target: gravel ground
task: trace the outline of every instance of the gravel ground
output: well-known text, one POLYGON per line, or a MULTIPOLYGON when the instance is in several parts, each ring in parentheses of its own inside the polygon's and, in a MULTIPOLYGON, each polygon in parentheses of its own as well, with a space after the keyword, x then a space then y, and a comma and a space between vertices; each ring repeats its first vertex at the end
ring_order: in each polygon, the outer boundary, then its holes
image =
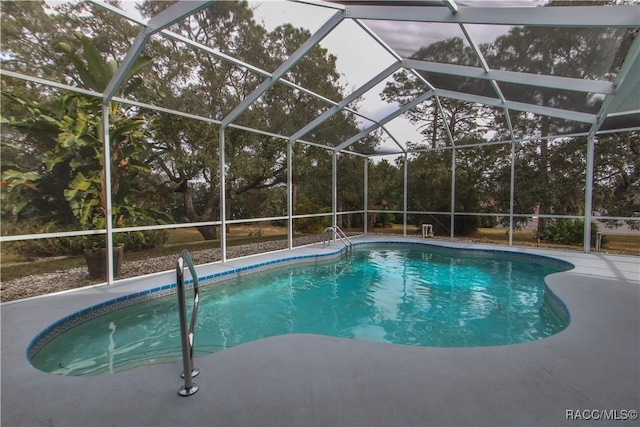
MULTIPOLYGON (((0 294, 2 302, 10 301, 82 287, 102 282, 100 280, 90 279, 86 267, 80 267, 67 270, 28 276, 0 283, 0 294)), ((123 262, 121 274, 116 278, 121 279, 173 269, 178 255, 173 255, 127 262, 123 262)), ((227 248, 227 258, 231 259, 255 254, 283 249, 287 248, 287 240, 281 240, 247 245, 232 246, 227 248)), ((194 264, 197 265, 221 260, 221 249, 208 249, 191 253, 194 264)), ((321 236, 309 236, 294 239, 294 246, 301 246, 322 241, 321 236)))

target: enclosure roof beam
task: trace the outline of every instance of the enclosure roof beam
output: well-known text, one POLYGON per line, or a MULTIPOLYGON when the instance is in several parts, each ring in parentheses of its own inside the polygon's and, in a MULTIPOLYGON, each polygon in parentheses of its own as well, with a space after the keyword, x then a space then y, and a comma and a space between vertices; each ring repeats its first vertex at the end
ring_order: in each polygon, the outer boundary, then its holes
POLYGON ((375 130, 407 111, 413 108, 434 95, 434 91, 428 91, 403 106, 397 110, 393 112, 377 123, 363 130, 359 133, 337 146, 334 150, 336 151, 340 151, 348 147, 375 130))
POLYGON ((424 6, 398 7, 391 6, 360 5, 347 7, 345 11, 347 18, 392 21, 434 22, 462 24, 479 24, 492 25, 562 27, 622 27, 633 28, 638 26, 638 7, 634 5, 608 6, 569 6, 547 7, 459 7, 457 13, 453 14, 448 7, 424 6))
POLYGON ((146 26, 147 32, 151 35, 205 8, 215 2, 211 0, 181 0, 151 18, 146 26))
POLYGON ((286 73, 339 24, 341 23, 344 17, 344 12, 339 10, 318 30, 307 40, 286 60, 273 72, 272 76, 264 81, 222 120, 222 128, 226 127, 231 123, 256 101, 259 97, 275 85, 280 78, 286 73))
POLYGON ((443 125, 444 125, 447 136, 452 147, 456 146, 453 134, 452 135, 451 129, 448 122, 441 103, 439 97, 436 95, 435 97, 437 109, 438 109, 438 113, 440 114, 443 125))
MULTIPOLYGON (((197 42, 191 40, 185 37, 167 30, 161 30, 162 34, 206 52, 216 57, 235 65, 246 69, 268 78, 272 78, 272 74, 264 70, 242 61, 197 42)), ((334 106, 338 105, 338 103, 332 100, 288 80, 280 76, 279 83, 304 93, 316 99, 334 106)), ((361 117, 372 120, 362 114, 354 110, 346 108, 346 110, 361 117)))
POLYGON ((637 94, 634 92, 638 90, 638 74, 640 71, 640 36, 636 36, 622 65, 617 75, 614 85, 617 93, 608 95, 604 101, 597 116, 597 120, 590 129, 589 134, 594 135, 602 125, 608 116, 617 95, 618 96, 631 96, 635 97, 636 105, 640 105, 640 100, 637 99, 637 94), (635 77, 635 88, 630 89, 632 93, 619 93, 620 89, 630 75, 635 77))
POLYGON ((490 69, 486 71, 482 68, 409 59, 405 59, 403 62, 404 67, 416 70, 429 72, 488 80, 556 89, 592 93, 611 94, 614 90, 614 83, 606 81, 590 80, 519 72, 496 70, 490 69))
POLYGON ((356 19, 352 20, 364 31, 377 43, 388 53, 397 60, 400 61, 402 60, 402 57, 385 42, 374 32, 364 23, 361 20, 356 19))
MULTIPOLYGON (((464 24, 460 24, 459 26, 473 50, 480 63, 482 69, 485 75, 491 70, 478 44, 475 39, 464 24)), ((503 103, 506 99, 498 83, 495 79, 489 79, 490 83, 498 97, 503 103)), ((505 112, 508 109, 504 109, 505 112)))
POLYGON ((316 6, 333 9, 337 9, 344 10, 345 7, 343 5, 336 3, 332 3, 327 1, 319 0, 289 0, 295 3, 306 4, 316 6))
POLYGON ((329 109, 291 136, 290 140, 295 141, 317 127, 318 126, 361 96, 390 75, 400 68, 401 62, 395 62, 370 80, 358 89, 353 92, 342 100, 336 105, 329 109))
POLYGON ((458 12, 458 7, 454 0, 443 0, 445 4, 452 14, 454 14, 458 12))
MULTIPOLYGON (((163 35, 167 36, 212 55, 218 58, 266 77, 270 78, 272 74, 268 72, 243 61, 226 54, 210 47, 189 39, 179 34, 164 29, 160 31, 163 35)), ((140 25, 146 25, 143 21, 134 17, 130 16, 124 11, 110 4, 97 0, 89 0, 94 4, 119 15, 120 16, 140 25)), ((300 91, 322 101, 333 105, 337 105, 337 103, 314 92, 282 78, 281 77, 280 82, 287 86, 300 91)))
POLYGON ((503 102, 499 99, 447 90, 437 89, 435 93, 442 98, 448 98, 475 103, 488 105, 500 108, 508 108, 513 110, 526 112, 569 120, 587 123, 596 123, 596 115, 592 114, 530 104, 512 101, 503 102))
POLYGON ((181 0, 161 12, 157 15, 151 18, 147 25, 139 32, 134 41, 125 58, 105 89, 103 96, 104 102, 108 102, 116 93, 122 85, 130 68, 141 52, 149 38, 155 33, 172 24, 179 21, 192 14, 197 12, 213 3, 211 0, 181 0))
POLYGON ((404 154, 408 153, 407 148, 403 146, 387 128, 383 125, 381 125, 381 129, 388 135, 390 139, 392 139, 397 146, 401 149, 404 154))

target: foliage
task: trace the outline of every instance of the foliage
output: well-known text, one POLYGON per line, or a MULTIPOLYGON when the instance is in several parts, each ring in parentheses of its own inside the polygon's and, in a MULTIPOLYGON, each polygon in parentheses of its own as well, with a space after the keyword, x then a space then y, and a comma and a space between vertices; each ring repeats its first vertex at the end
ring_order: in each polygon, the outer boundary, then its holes
POLYGON ((337 159, 337 202, 339 211, 349 211, 362 210, 364 207, 364 199, 363 195, 364 183, 364 164, 365 160, 361 157, 349 155, 339 155, 337 159))
MULTIPOLYGON (((582 245, 584 238, 584 221, 576 219, 563 219, 552 219, 547 222, 543 233, 539 235, 540 238, 557 244, 574 245, 582 245)), ((591 223, 591 245, 595 247, 598 230, 598 225, 595 223, 591 223)), ((606 241, 605 236, 603 236, 602 245, 606 241)))
MULTIPOLYGON (((640 130, 618 134, 600 135, 595 142, 594 187, 594 198, 593 202, 594 210, 598 211, 600 215, 605 216, 634 217, 640 210, 640 130)), ((631 228, 636 230, 640 229, 640 221, 627 221, 605 220, 604 223, 606 228, 615 228, 625 223, 631 228)))
MULTIPOLYGON (((83 236, 73 236, 44 239, 36 239, 8 242, 3 244, 3 248, 12 253, 28 258, 55 256, 76 255, 81 254, 84 248, 83 236)), ((43 224, 30 221, 23 221, 25 222, 8 227, 8 232, 12 234, 34 234, 67 231, 64 227, 52 221, 43 224)))
MULTIPOLYGON (((322 233, 326 226, 330 225, 330 221, 327 217, 315 216, 313 217, 299 218, 295 220, 295 231, 299 233, 314 234, 322 233)), ((311 201, 307 200, 305 201, 298 201, 296 208, 297 211, 317 213, 328 210, 320 205, 315 204, 311 201)))
POLYGON ((386 159, 375 163, 369 160, 368 169, 368 177, 369 181, 368 186, 368 195, 369 209, 383 209, 385 202, 388 210, 400 210, 403 206, 403 176, 401 170, 395 165, 391 163, 386 159))
POLYGON ((137 231, 114 234, 114 240, 116 244, 123 244, 126 251, 138 251, 155 248, 156 246, 160 246, 168 241, 169 236, 166 230, 146 230, 142 231, 137 231))
MULTIPOLYGON (((105 235, 95 235, 72 236, 40 239, 33 239, 3 243, 3 248, 10 252, 25 258, 81 255, 85 249, 104 247, 105 235)), ((134 232, 118 233, 114 234, 114 245, 124 244, 125 251, 134 251, 154 248, 167 242, 168 238, 167 230, 147 230, 134 232)), ((13 234, 33 234, 72 231, 74 230, 54 222, 40 223, 24 222, 10 227, 7 231, 13 234)))
POLYGON ((386 228, 390 228, 392 227, 394 223, 395 217, 392 213, 384 213, 376 215, 376 219, 375 226, 380 226, 386 228))
MULTIPOLYGON (((446 212, 450 210, 451 155, 446 152, 452 150, 426 151, 455 145, 456 169, 455 210, 459 212, 487 212, 508 214, 511 209, 511 143, 475 148, 464 145, 540 135, 540 140, 515 143, 515 193, 512 207, 517 214, 584 215, 585 174, 587 146, 586 138, 548 138, 554 135, 588 131, 588 125, 520 111, 509 111, 509 127, 503 111, 476 104, 452 100, 442 100, 442 113, 438 111, 436 102, 425 102, 407 113, 406 117, 418 125, 423 137, 422 141, 409 141, 408 146, 424 150, 409 160, 409 209, 446 212), (451 142, 445 124, 452 136, 451 142)), ((583 79, 610 80, 620 66, 624 53, 635 36, 633 31, 614 29, 601 30, 535 27, 515 27, 491 43, 479 46, 490 67, 547 75, 560 75, 583 79), (593 61, 609 51, 606 61, 593 61), (524 48, 528 55, 521 55, 524 48)), ((638 131, 596 137, 596 146, 593 209, 603 215, 631 217, 640 210, 640 140, 638 131)), ((601 100, 584 98, 591 94, 533 87, 525 91, 518 85, 499 83, 506 99, 533 104, 574 109, 576 105, 588 105, 597 113, 601 100)), ((477 66, 477 58, 461 38, 450 38, 424 46, 413 54, 413 58, 441 63, 477 66)), ((406 103, 425 90, 424 82, 409 73, 402 71, 394 75, 394 81, 387 84, 382 96, 389 102, 406 103)), ((421 76, 435 87, 480 94, 493 90, 481 80, 422 72, 421 76)), ((530 221, 525 217, 515 217, 514 222, 517 229, 530 221)), ((539 218, 538 233, 544 232, 546 219, 539 218)), ((473 224, 459 224, 463 232, 473 229, 473 224)), ((640 221, 627 221, 632 228, 640 227, 640 221)), ((607 221, 606 226, 619 226, 621 221, 607 221)), ((499 220, 508 225, 506 215, 499 220)), ((548 6, 563 3, 553 0, 548 6)), ((459 230, 456 216, 456 235, 459 230)))
MULTIPOLYGON (((456 166, 455 211, 508 214, 512 207, 517 214, 584 215, 586 139, 550 137, 584 129, 584 125, 509 109, 509 126, 502 110, 460 101, 441 99, 442 112, 431 98, 404 114, 422 131, 422 141, 408 141, 408 147, 423 150, 409 157, 409 211, 445 212, 432 218, 438 235, 450 233, 452 159, 456 166), (515 143, 515 199, 511 202, 511 143, 472 148, 465 145, 540 135, 540 140, 515 143)), ((37 224, 55 223, 90 228, 104 228, 105 196, 102 183, 101 101, 84 95, 65 95, 49 87, 3 76, 2 215, 4 230, 29 219, 37 224)), ((220 219, 219 126, 184 117, 148 112, 111 102, 109 113, 112 151, 113 207, 115 225, 148 225, 147 217, 167 219, 171 214, 179 221, 210 221, 220 219)), ((4 69, 102 92, 140 28, 89 2, 69 2, 52 7, 46 2, 2 2, 2 65, 4 69)), ((161 106, 221 121, 266 78, 262 74, 230 64, 202 50, 188 48, 171 38, 153 37, 145 47, 146 56, 133 68, 121 93, 131 99, 152 102, 162 100, 161 106)), ((515 27, 492 43, 479 46, 491 68, 610 81, 635 33, 626 29, 595 31, 585 28, 515 27), (593 60, 608 51, 608 61, 593 60)), ((227 217, 234 218, 282 216, 286 210, 286 144, 279 139, 232 128, 225 129, 227 217)), ((287 24, 269 31, 253 19, 252 5, 246 2, 217 2, 172 26, 172 31, 272 72, 309 37, 310 32, 287 24)), ((593 210, 604 216, 633 217, 640 209, 640 131, 596 136, 593 210)), ((287 136, 297 131, 327 108, 327 104, 278 82, 234 122, 287 136)), ((292 185, 294 214, 320 213, 332 204, 330 153, 319 147, 293 143, 292 185)), ((333 100, 341 99, 345 91, 336 68, 336 58, 319 44, 286 74, 286 78, 333 100)), ((368 209, 402 211, 404 163, 369 160, 368 209)), ((363 210, 363 162, 358 156, 338 155, 338 210, 363 210)), ((588 94, 499 83, 508 100, 575 110, 588 94)), ((477 55, 462 38, 450 38, 419 48, 413 59, 478 67, 477 55)), ((333 145, 359 132, 353 116, 343 110, 303 138, 333 145)), ((419 74, 436 87, 496 97, 487 81, 423 72, 419 74)), ((424 82, 410 73, 398 72, 382 94, 390 102, 407 103, 425 90, 424 82)), ((490 226, 496 217, 455 217, 456 234, 471 233, 479 220, 490 226)), ((137 4, 144 18, 149 18, 173 4, 165 1, 147 1, 137 4)), ((378 141, 375 135, 358 143, 358 149, 372 153, 378 141)), ((296 221, 303 229, 318 229, 322 221, 312 218, 296 221)), ((204 237, 216 238, 215 227, 200 227, 204 237)), ((601 100, 593 97, 587 104, 597 113, 601 100)), ((527 224, 529 217, 515 218, 516 227, 527 224)), ((605 220, 605 226, 618 227, 623 221, 605 220)), ((640 221, 627 221, 631 227, 640 227, 640 221)), ((542 233, 547 225, 541 219, 538 230, 542 233)), ((561 225, 548 221, 553 231, 561 225)))
MULTIPOLYGON (((163 106, 181 111, 222 120, 265 79, 262 75, 251 71, 243 70, 228 62, 219 60, 202 51, 188 49, 163 39, 152 39, 148 45, 157 61, 154 79, 161 82, 166 91, 163 106)), ((220 218, 219 148, 219 127, 187 118, 158 114, 151 124, 154 139, 157 143, 158 157, 154 164, 175 186, 175 191, 182 195, 185 217, 192 222, 214 221, 220 218)), ((280 26, 269 32, 254 20, 251 6, 245 2, 217 2, 174 26, 174 31, 205 45, 215 45, 219 50, 268 71, 273 71, 310 37, 309 31, 289 25, 280 26)), ((280 193, 267 191, 286 183, 286 145, 279 139, 228 127, 225 131, 226 190, 224 194, 227 218, 235 214, 245 218, 249 204, 254 210, 250 216, 259 216, 275 204, 251 203, 249 199, 270 194, 277 198, 280 193)), ((277 83, 237 118, 235 123, 283 135, 293 134, 314 118, 317 113, 326 107, 325 103, 300 91, 293 91, 286 86, 277 83)), ((298 194, 327 207, 332 199, 317 191, 317 184, 330 185, 331 164, 323 150, 302 144, 294 144, 293 202, 296 207, 298 194)), ((342 89, 336 69, 336 58, 317 45, 287 73, 287 79, 332 99, 342 99, 342 89)), ((358 132, 354 117, 337 114, 328 121, 328 125, 317 129, 310 138, 326 141, 339 141, 358 132)), ((147 1, 140 6, 143 16, 149 17, 168 7, 165 2, 147 1)), ((217 235, 214 227, 199 227, 204 239, 216 239, 217 235)))
POLYGON ((493 228, 497 226, 498 224, 498 220, 496 217, 490 216, 483 216, 481 217, 480 218, 480 222, 479 227, 484 228, 493 228))
MULTIPOLYGON (((103 129, 101 100, 83 95, 66 95, 55 97, 48 108, 37 102, 3 91, 3 96, 24 108, 28 114, 23 118, 3 117, 3 122, 27 137, 26 142, 19 140, 13 145, 26 144, 32 146, 40 154, 41 166, 31 170, 22 168, 17 163, 3 172, 2 178, 7 188, 6 199, 13 201, 13 213, 17 218, 24 212, 31 213, 50 205, 60 205, 62 200, 66 202, 71 213, 82 228, 104 229, 107 207, 103 171, 103 129), (50 202, 42 204, 42 198, 46 198, 50 202)), ((146 142, 145 120, 135 115, 132 109, 127 110, 119 103, 111 102, 108 106, 112 211, 116 226, 123 226, 137 217, 148 218, 149 213, 130 201, 130 194, 135 191, 134 179, 139 172, 148 172, 147 163, 152 153, 146 142)), ((101 92, 116 72, 117 62, 103 59, 90 39, 76 33, 76 38, 82 50, 81 54, 70 44, 62 42, 58 44, 65 57, 74 65, 77 79, 84 87, 101 92)), ((151 62, 149 58, 141 57, 135 63, 126 77, 130 84, 124 87, 129 88, 140 85, 140 79, 132 76, 151 62)), ((60 216, 50 218, 64 223, 69 220, 61 211, 60 216)))

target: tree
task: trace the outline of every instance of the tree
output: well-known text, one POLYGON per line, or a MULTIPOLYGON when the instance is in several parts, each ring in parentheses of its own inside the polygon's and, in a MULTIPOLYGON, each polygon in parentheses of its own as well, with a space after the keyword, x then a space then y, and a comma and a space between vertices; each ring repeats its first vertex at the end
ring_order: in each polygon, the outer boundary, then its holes
MULTIPOLYGON (((513 27, 507 34, 498 38, 494 43, 481 46, 481 50, 492 68, 546 75, 554 75, 584 79, 609 80, 613 79, 635 34, 628 30, 558 27, 513 27)), ((532 158, 527 161, 532 169, 526 172, 520 167, 522 178, 527 177, 523 187, 537 196, 526 200, 521 195, 517 207, 525 213, 533 213, 536 208, 540 214, 568 213, 567 199, 571 197, 570 205, 579 206, 584 192, 584 179, 564 182, 565 196, 559 197, 551 190, 561 183, 555 182, 562 173, 560 160, 552 151, 572 150, 565 140, 548 140, 548 136, 588 131, 588 125, 545 116, 537 116, 530 113, 511 111, 511 120, 515 133, 524 136, 539 136, 537 150, 529 149, 524 152, 532 158)), ((524 90, 517 84, 500 83, 501 88, 507 99, 538 105, 575 110, 598 113, 602 99, 580 92, 531 87, 524 90)), ((546 219, 540 217, 538 221, 538 233, 543 233, 546 219)), ((546 7, 566 4, 566 1, 551 1, 546 7)), ((580 164, 566 164, 568 174, 570 169, 580 164)), ((611 4, 611 1, 601 1, 600 4, 611 4)))
MULTIPOLYGON (((223 118, 264 80, 263 76, 212 56, 208 53, 185 47, 174 41, 163 39, 150 42, 149 50, 161 58, 154 78, 162 83, 166 94, 162 106, 219 120, 223 118)), ((176 186, 176 191, 182 194, 187 218, 194 222, 216 221, 221 217, 218 208, 220 204, 218 151, 219 127, 188 119, 158 115, 151 126, 160 154, 156 164, 176 186), (194 202, 194 191, 198 183, 204 183, 206 196, 200 205, 194 202)), ((214 45, 223 52, 269 71, 274 70, 310 36, 310 32, 288 25, 282 26, 269 33, 254 21, 252 12, 247 2, 218 2, 178 24, 173 29, 204 45, 214 45)), ((230 127, 225 129, 226 197, 227 217, 234 211, 234 202, 247 195, 263 193, 265 189, 281 186, 286 180, 286 145, 269 136, 248 132, 230 127)), ((314 118, 326 105, 319 100, 277 83, 239 117, 235 123, 289 136, 314 118)), ((308 53, 287 75, 288 80, 339 100, 342 96, 335 65, 335 58, 318 45, 308 53)), ((321 165, 330 173, 330 163, 326 164, 318 148, 295 144, 295 170, 310 164, 321 165)), ((342 140, 358 132, 355 122, 337 114, 332 121, 331 133, 321 136, 331 141, 342 140)), ((167 6, 165 2, 145 2, 140 10, 148 16, 167 6)), ((205 239, 214 239, 218 236, 215 227, 205 226, 197 228, 205 239)), ((294 205, 298 205, 297 197, 301 174, 294 171, 294 205)))
MULTIPOLYGON (((338 156, 337 161, 337 177, 338 181, 337 188, 337 207, 338 211, 351 211, 364 209, 364 196, 363 192, 364 186, 364 165, 365 159, 359 156, 347 155, 343 154, 338 156)), ((341 215, 337 218, 340 222, 338 226, 350 228, 357 226, 361 226, 363 222, 360 217, 354 218, 350 215, 341 215)))
MULTIPOLYGON (((640 210, 640 131, 631 131, 633 132, 608 134, 598 136, 595 145, 593 209, 604 216, 634 217, 640 210)), ((640 229, 640 221, 623 221, 633 229, 640 229)), ((606 221, 605 226, 612 228, 621 226, 621 221, 606 221)))
MULTIPOLYGON (((588 131, 589 125, 526 112, 510 111, 510 121, 516 137, 540 137, 536 142, 516 144, 515 212, 522 214, 580 215, 584 206, 586 142, 585 138, 562 138, 564 134, 588 131)), ((481 45, 480 49, 490 68, 584 79, 613 80, 635 35, 632 30, 553 27, 515 27, 492 43, 481 45)), ((426 102, 408 112, 409 119, 420 125, 424 140, 410 144, 412 148, 440 148, 450 144, 444 131, 447 125, 457 148, 467 144, 511 139, 502 111, 458 101, 441 100, 442 116, 438 114, 435 102, 426 102)), ((502 212, 510 212, 511 165, 507 158, 509 145, 499 149, 456 148, 456 211, 483 210, 491 206, 502 212), (489 176, 495 185, 493 189, 484 184, 489 176)), ((499 86, 507 99, 530 104, 597 113, 603 100, 592 94, 526 86, 526 90, 518 85, 501 82, 499 86)), ((474 54, 458 37, 422 47, 413 58, 451 64, 479 66, 474 54)), ((486 96, 498 97, 483 80, 421 72, 422 76, 435 87, 486 96)), ((394 81, 386 86, 383 96, 389 101, 404 104, 426 90, 424 83, 405 71, 394 75, 394 81)), ((440 156, 445 163, 450 162, 450 157, 427 153, 417 155, 428 159, 429 165, 414 164, 412 170, 424 168, 425 184, 446 186, 447 175, 451 173, 447 165, 434 165, 440 156), (442 173, 440 180, 434 178, 442 173)), ((611 160, 622 168, 613 173, 621 187, 631 190, 626 196, 628 213, 632 204, 634 175, 628 173, 634 161, 611 160)), ((544 218, 539 218, 537 231, 542 232, 545 225, 544 218)), ((564 1, 553 1, 544 6, 564 5, 564 1)), ((528 220, 516 218, 516 223, 528 220)), ((622 150, 630 155, 633 150, 622 150)), ((601 4, 614 3, 602 0, 601 4)))
MULTIPOLYGON (((32 170, 9 169, 4 171, 3 178, 9 193, 17 194, 17 202, 14 206, 14 214, 19 215, 24 208, 43 209, 48 204, 60 206, 63 198, 80 226, 99 229, 105 227, 106 199, 106 188, 103 172, 102 100, 79 94, 59 96, 51 104, 53 108, 45 108, 35 101, 30 101, 4 91, 3 96, 21 105, 29 112, 25 120, 3 118, 3 122, 27 136, 21 143, 34 148, 41 153, 42 165, 32 170)), ((139 216, 147 217, 148 213, 131 203, 128 197, 132 190, 133 180, 138 172, 149 170, 145 162, 152 153, 145 141, 144 120, 133 115, 134 111, 125 109, 120 103, 112 102, 108 105, 111 176, 111 187, 114 221, 118 225, 139 216)), ((78 52, 75 47, 65 42, 60 42, 58 46, 75 70, 73 77, 85 88, 102 92, 118 68, 115 60, 105 60, 88 37, 77 34, 76 39, 83 52, 78 52)), ((139 70, 149 64, 151 58, 141 57, 133 65, 124 79, 132 86, 140 85, 140 81, 133 77, 139 70)), ((63 209, 55 209, 52 219, 62 224, 69 220, 63 209)))
MULTIPOLYGON (((505 122, 502 113, 490 107, 451 99, 440 99, 441 112, 434 100, 427 101, 409 111, 406 116, 419 127, 424 138, 420 141, 410 141, 407 145, 412 149, 435 149, 454 146, 462 148, 456 150, 456 212, 477 212, 484 206, 491 204, 491 190, 483 185, 485 173, 489 173, 502 154, 496 149, 463 148, 464 146, 502 138, 507 134, 505 122), (450 142, 449 133, 454 140, 450 142)), ((416 154, 409 160, 409 204, 411 209, 448 212, 451 208, 451 149, 439 151, 429 151, 416 154)), ((478 65, 475 53, 459 38, 452 38, 423 47, 412 56, 416 59, 464 65, 478 65)), ((394 80, 385 87, 383 98, 390 102, 407 103, 426 90, 424 83, 407 72, 394 74, 394 80)), ((422 72, 422 76, 433 86, 463 92, 467 91, 487 96, 496 96, 489 93, 485 82, 479 80, 422 72)), ((474 231, 478 225, 476 217, 456 216, 455 223, 457 233, 464 234, 474 231)), ((438 233, 449 232, 439 225, 438 233)), ((443 216, 441 223, 448 224, 443 216)))
MULTIPOLYGON (((30 172, 41 177, 37 189, 29 188, 29 184, 14 186, 11 193, 3 192, 3 211, 21 212, 25 216, 38 221, 56 220, 65 224, 74 223, 74 217, 63 195, 69 181, 69 163, 59 162, 49 171, 45 165, 48 160, 48 153, 56 147, 58 132, 56 125, 46 120, 46 116, 60 121, 67 115, 67 125, 76 119, 74 110, 82 103, 82 112, 93 120, 94 113, 100 115, 99 106, 92 104, 91 98, 68 95, 47 86, 10 78, 3 75, 3 101, 3 118, 16 126, 2 126, 2 170, 30 172)), ((101 8, 85 2, 68 3, 50 7, 43 1, 28 2, 5 2, 1 4, 3 16, 2 35, 2 62, 5 69, 94 90, 101 90, 100 86, 90 82, 86 72, 81 75, 69 52, 65 53, 59 46, 74 46, 80 43, 74 34, 93 34, 92 44, 103 58, 112 58, 105 64, 113 64, 113 59, 124 57, 130 42, 138 31, 137 27, 101 8)), ((130 80, 125 93, 130 96, 144 86, 138 80, 130 80)), ((95 161, 96 156, 89 152, 83 162, 95 161)), ((137 114, 134 110, 128 109, 126 113, 129 119, 137 114)))

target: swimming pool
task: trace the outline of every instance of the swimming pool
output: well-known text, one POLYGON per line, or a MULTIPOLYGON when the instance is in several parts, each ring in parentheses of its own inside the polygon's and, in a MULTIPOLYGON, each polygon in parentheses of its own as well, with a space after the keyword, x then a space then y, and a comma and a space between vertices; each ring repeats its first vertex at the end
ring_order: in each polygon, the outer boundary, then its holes
MULTIPOLYGON (((201 285, 199 317, 195 337, 196 356, 209 353, 266 337, 291 333, 309 333, 398 344, 449 347, 468 347, 512 344, 540 339, 557 333, 569 325, 568 313, 561 302, 545 287, 543 279, 546 275, 569 269, 571 264, 539 256, 528 256, 496 251, 457 250, 420 245, 399 245, 357 247, 349 256, 327 261, 321 259, 242 276, 209 286, 201 285)), ((113 310, 107 306, 95 313, 72 317, 73 328, 60 324, 35 339, 28 350, 30 362, 39 370, 64 375, 94 375, 118 372, 142 366, 179 360, 181 353, 176 299, 174 294, 113 310)))

